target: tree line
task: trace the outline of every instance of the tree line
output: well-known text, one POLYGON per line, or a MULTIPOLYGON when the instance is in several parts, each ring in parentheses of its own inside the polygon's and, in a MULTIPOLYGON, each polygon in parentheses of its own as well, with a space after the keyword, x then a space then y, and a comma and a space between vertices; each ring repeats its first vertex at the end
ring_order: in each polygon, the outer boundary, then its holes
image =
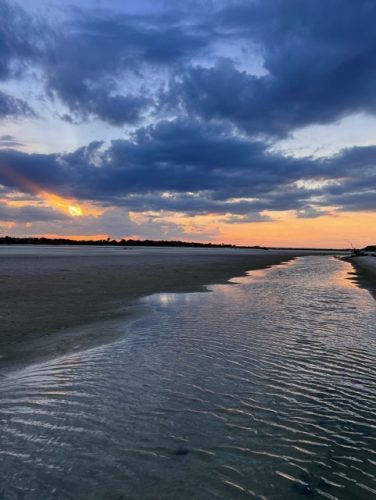
POLYGON ((109 238, 98 240, 72 240, 68 238, 27 237, 17 237, 5 236, 0 238, 0 244, 13 245, 13 244, 22 245, 71 245, 94 246, 142 246, 165 247, 199 247, 222 248, 264 248, 259 246, 247 247, 240 247, 236 245, 220 243, 221 244, 213 243, 189 242, 178 240, 148 240, 122 239, 118 240, 109 238))

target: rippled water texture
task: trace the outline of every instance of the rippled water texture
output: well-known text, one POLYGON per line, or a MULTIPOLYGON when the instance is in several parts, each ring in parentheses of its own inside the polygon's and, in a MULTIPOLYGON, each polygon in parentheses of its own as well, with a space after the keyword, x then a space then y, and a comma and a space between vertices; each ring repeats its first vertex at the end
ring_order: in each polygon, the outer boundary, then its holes
POLYGON ((215 286, 212 293, 157 295, 144 300, 151 313, 124 327, 124 337, 116 343, 30 367, 0 379, 1 492, 5 498, 103 498, 107 499, 136 498, 300 498, 304 497, 352 499, 376 497, 376 306, 372 296, 346 279, 350 265, 327 257, 308 257, 237 280, 239 284, 215 286))

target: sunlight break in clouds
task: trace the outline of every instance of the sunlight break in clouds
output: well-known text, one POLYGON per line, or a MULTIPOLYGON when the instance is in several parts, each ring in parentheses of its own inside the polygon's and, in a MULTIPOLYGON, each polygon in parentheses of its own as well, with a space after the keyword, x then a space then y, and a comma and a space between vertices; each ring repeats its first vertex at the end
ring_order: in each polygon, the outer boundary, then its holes
POLYGON ((92 207, 86 204, 85 205, 79 204, 74 200, 64 198, 55 194, 44 191, 40 191, 37 195, 38 196, 45 200, 47 204, 56 209, 68 214, 73 217, 93 216, 98 217, 102 215, 104 211, 92 207))

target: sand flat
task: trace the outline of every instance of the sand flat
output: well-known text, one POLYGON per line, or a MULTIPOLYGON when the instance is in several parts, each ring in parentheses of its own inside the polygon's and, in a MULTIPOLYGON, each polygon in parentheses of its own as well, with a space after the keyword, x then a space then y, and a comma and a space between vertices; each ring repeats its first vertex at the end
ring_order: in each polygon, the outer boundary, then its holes
POLYGON ((131 315, 139 297, 161 292, 185 292, 205 290, 205 285, 224 282, 249 270, 262 268, 288 260, 302 253, 297 252, 230 249, 172 248, 142 248, 10 246, 0 248, 0 314, 1 324, 0 341, 1 363, 7 365, 68 352, 72 349, 89 344, 108 341, 117 332, 112 322, 131 315), (101 325, 96 336, 93 332, 92 324, 101 325))
POLYGON ((362 269, 366 270, 370 273, 374 274, 376 277, 376 256, 360 256, 362 257, 357 257, 353 259, 355 265, 362 269))
POLYGON ((360 286, 369 290, 376 300, 376 256, 369 255, 369 256, 352 257, 346 260, 352 264, 356 271, 357 277, 357 281, 360 286))

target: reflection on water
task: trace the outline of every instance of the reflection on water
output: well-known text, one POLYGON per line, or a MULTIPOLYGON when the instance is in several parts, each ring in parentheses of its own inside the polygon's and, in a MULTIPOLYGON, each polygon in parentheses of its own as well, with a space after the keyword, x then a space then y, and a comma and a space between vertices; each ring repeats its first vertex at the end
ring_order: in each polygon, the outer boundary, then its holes
POLYGON ((184 294, 162 294, 145 299, 152 312, 128 326, 126 336, 116 343, 30 367, 2 379, 0 384, 1 494, 6 498, 106 498, 252 498, 291 499, 305 497, 340 499, 371 498, 376 496, 376 330, 376 306, 371 296, 345 278, 350 265, 329 258, 308 257, 236 280, 240 284, 215 286, 212 293, 184 294))
POLYGON ((155 294, 142 299, 142 302, 148 305, 155 306, 170 306, 175 304, 186 305, 186 306, 193 305, 201 301, 202 293, 187 293, 183 294, 171 293, 158 293, 160 294, 155 294))

